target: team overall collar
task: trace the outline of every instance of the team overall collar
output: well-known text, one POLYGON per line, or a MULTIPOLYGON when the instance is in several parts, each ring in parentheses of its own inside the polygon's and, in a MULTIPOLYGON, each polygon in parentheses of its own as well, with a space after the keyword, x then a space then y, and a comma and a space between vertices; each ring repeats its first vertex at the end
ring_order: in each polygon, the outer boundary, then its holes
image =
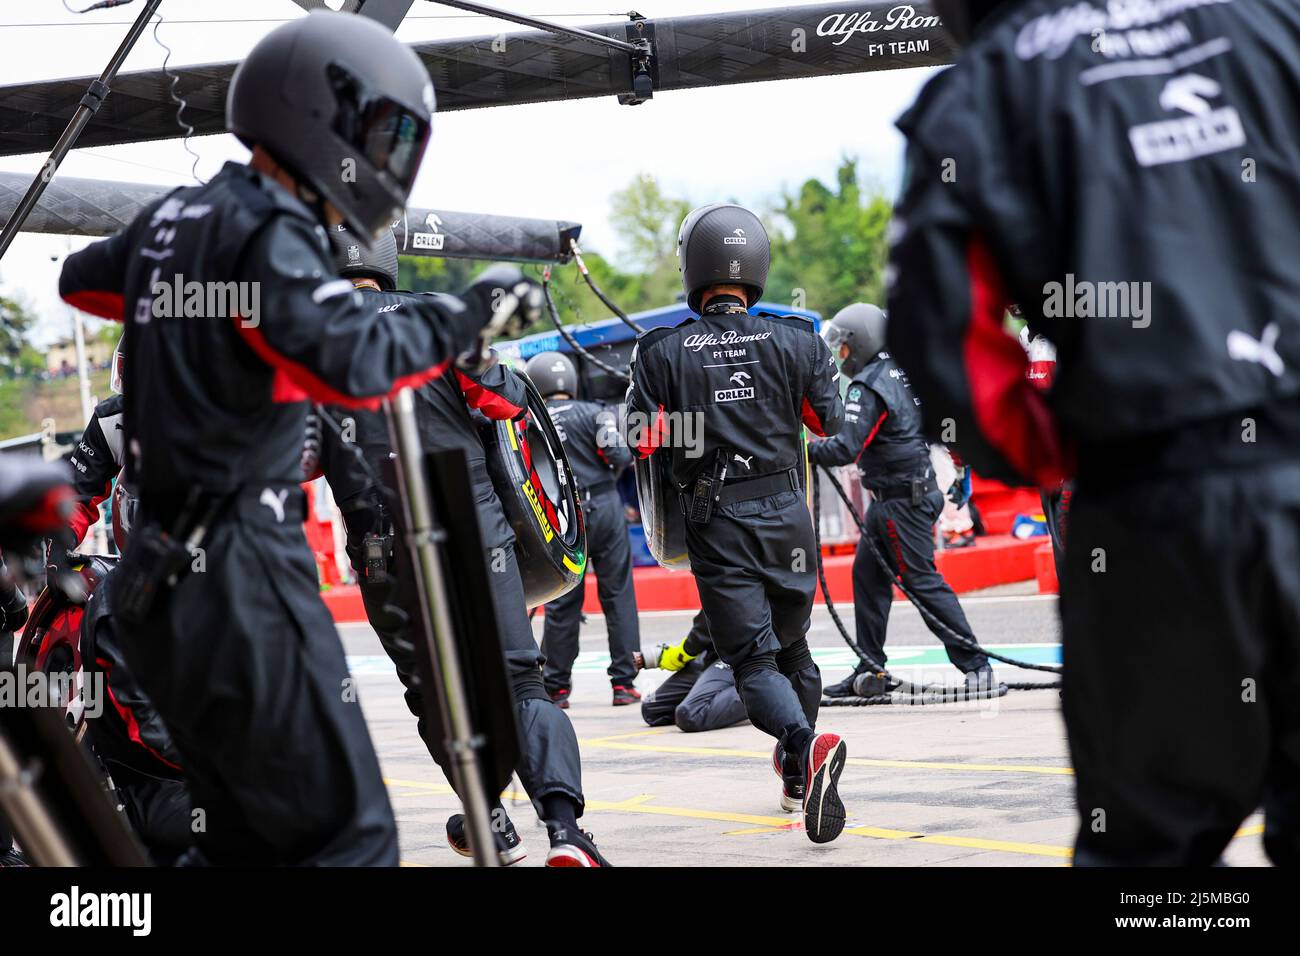
POLYGON ((748 312, 745 302, 737 296, 727 294, 713 297, 701 311, 701 315, 734 314, 748 312))

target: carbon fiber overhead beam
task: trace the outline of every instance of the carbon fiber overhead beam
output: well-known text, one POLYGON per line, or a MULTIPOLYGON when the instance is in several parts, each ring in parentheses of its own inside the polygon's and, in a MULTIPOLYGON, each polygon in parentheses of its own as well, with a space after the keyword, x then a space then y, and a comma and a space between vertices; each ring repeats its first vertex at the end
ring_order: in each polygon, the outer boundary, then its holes
MULTIPOLYGON (((569 239, 579 236, 581 225, 570 222, 427 209, 411 207, 395 229, 400 255, 497 260, 566 262, 571 256, 569 239)), ((59 176, 53 180, 24 225, 24 231, 85 236, 108 236, 126 226, 141 208, 168 190, 160 186, 59 176)), ((0 222, 7 219, 30 182, 30 176, 0 172, 0 222)))
MULTIPOLYGON (((951 62, 955 51, 929 2, 908 4, 870 0, 587 26, 583 29, 627 41, 649 40, 652 49, 651 70, 654 92, 753 82, 940 65, 951 62)), ((628 53, 601 47, 585 39, 531 31, 412 44, 433 78, 441 111, 633 94, 632 61, 628 53)), ((120 74, 108 97, 80 138, 78 146, 97 146, 180 137, 166 73, 155 70, 120 74)), ((0 87, 0 156, 49 151, 83 94, 89 79, 81 78, 0 87)), ((226 90, 236 62, 175 68, 179 94, 189 102, 184 116, 200 135, 223 132, 226 90)))

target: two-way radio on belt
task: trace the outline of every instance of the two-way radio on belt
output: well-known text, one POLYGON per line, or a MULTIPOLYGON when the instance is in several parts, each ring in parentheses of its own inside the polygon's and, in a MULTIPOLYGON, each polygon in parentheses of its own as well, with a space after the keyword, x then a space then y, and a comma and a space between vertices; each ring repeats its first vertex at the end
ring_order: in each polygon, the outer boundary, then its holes
MULTIPOLYGON (((1060 674, 1063 669, 1058 665, 1033 664, 998 654, 984 648, 976 641, 951 629, 914 594, 880 551, 873 536, 835 476, 823 466, 818 465, 848 510, 872 556, 893 584, 897 586, 932 628, 937 629, 964 647, 1006 664, 1024 669, 1060 674)), ((864 698, 827 698, 832 705, 850 706, 865 704, 927 704, 956 702, 1000 696, 996 686, 968 690, 964 685, 915 684, 905 681, 898 681, 888 692, 864 698)), ((813 485, 814 530, 816 539, 819 583, 830 615, 844 641, 863 663, 877 673, 886 673, 883 665, 875 661, 852 640, 834 607, 826 581, 821 555, 820 532, 816 516, 820 511, 820 485, 814 470, 813 485)), ((1014 682, 1004 684, 1010 690, 1033 690, 1056 689, 1061 686, 1059 682, 1014 682)))

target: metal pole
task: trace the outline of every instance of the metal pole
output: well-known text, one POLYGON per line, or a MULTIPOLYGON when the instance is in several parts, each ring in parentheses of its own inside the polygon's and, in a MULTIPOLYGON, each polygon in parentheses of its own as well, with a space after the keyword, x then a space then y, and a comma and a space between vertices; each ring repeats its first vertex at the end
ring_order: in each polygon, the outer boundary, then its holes
POLYGON ((456 649, 427 482, 411 388, 404 388, 384 405, 397 466, 398 490, 415 574, 422 621, 421 638, 427 642, 435 680, 440 687, 427 689, 437 700, 447 738, 453 783, 463 805, 470 844, 476 866, 497 866, 499 862, 468 704, 468 697, 456 649))
POLYGON ((571 36, 587 40, 626 53, 635 55, 645 53, 643 49, 635 44, 579 28, 567 26, 536 18, 465 0, 429 0, 432 2, 539 29, 550 33, 571 36))
POLYGON ((36 865, 48 867, 70 867, 78 865, 78 860, 49 813, 34 793, 30 783, 32 771, 25 769, 5 738, 0 735, 0 804, 24 850, 36 865))
POLYGON ((110 91, 110 86, 126 57, 132 49, 160 4, 161 0, 147 0, 145 6, 97 80, 92 81, 68 125, 0 233, 0 259, 4 256, 16 235, 53 177, 62 161, 110 91))

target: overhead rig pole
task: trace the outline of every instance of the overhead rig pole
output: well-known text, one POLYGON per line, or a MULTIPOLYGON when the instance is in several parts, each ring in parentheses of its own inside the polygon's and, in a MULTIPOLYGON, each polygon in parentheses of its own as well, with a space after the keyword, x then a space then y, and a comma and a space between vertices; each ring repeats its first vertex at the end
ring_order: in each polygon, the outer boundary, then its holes
POLYGON ((56 142, 44 164, 0 232, 0 258, 1 260, 65 157, 111 90, 111 85, 126 58, 135 45, 160 5, 161 0, 147 0, 144 7, 99 77, 91 82, 63 133, 56 142))

